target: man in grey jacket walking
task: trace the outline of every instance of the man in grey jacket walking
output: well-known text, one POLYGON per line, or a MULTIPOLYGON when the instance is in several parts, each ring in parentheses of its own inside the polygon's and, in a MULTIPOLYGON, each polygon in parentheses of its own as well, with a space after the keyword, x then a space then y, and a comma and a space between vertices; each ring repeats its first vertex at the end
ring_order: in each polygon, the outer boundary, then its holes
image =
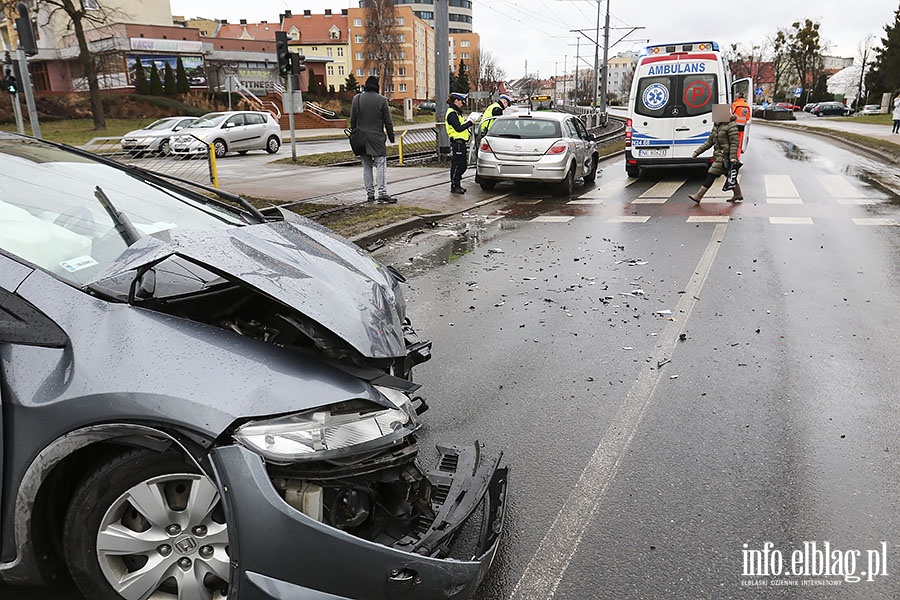
POLYGON ((367 193, 367 201, 376 201, 375 189, 377 180, 378 195, 376 200, 380 203, 396 203, 397 199, 388 195, 386 184, 386 152, 385 133, 392 144, 395 140, 393 124, 387 99, 379 93, 379 80, 371 75, 365 82, 364 92, 353 97, 350 115, 350 129, 363 132, 366 146, 365 153, 360 156, 363 166, 363 178, 367 193), (373 166, 375 173, 373 178, 373 166))

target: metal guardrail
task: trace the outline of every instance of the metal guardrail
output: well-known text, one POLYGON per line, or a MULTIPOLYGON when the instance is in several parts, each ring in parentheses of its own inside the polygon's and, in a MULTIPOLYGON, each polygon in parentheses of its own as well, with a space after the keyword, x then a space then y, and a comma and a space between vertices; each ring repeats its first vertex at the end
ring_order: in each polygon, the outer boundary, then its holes
POLYGON ((336 112, 329 110, 314 102, 306 101, 306 108, 316 114, 325 118, 333 118, 337 116, 336 112))
POLYGON ((214 151, 211 144, 193 136, 195 140, 208 147, 207 152, 192 154, 176 154, 171 151, 171 139, 178 136, 149 136, 139 139, 137 143, 127 143, 123 148, 123 139, 119 137, 94 137, 80 148, 126 164, 138 166, 148 170, 176 176, 180 178, 205 184, 212 183, 216 188, 218 183, 214 151))
MULTIPOLYGON (((409 162, 416 159, 422 160, 435 156, 438 152, 436 128, 412 128, 404 130, 397 138, 398 155, 400 164, 404 164, 404 161, 409 162)), ((392 148, 388 147, 388 154, 389 159, 393 156, 392 148)))

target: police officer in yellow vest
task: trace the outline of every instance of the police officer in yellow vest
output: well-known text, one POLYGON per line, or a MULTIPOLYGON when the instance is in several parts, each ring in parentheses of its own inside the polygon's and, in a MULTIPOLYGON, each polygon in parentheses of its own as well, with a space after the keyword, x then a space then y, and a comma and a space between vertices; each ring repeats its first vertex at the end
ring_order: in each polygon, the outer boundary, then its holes
POLYGON ((466 192, 461 185, 461 179, 468 166, 467 146, 471 135, 470 130, 475 125, 471 119, 463 120, 462 109, 467 98, 466 94, 454 92, 446 100, 448 107, 445 117, 445 128, 450 140, 451 150, 451 163, 450 167, 451 193, 461 194, 466 192))
POLYGON ((499 96, 498 101, 493 103, 486 108, 481 117, 480 130, 481 137, 485 135, 496 117, 502 115, 505 109, 509 107, 512 101, 508 95, 504 94, 499 96))

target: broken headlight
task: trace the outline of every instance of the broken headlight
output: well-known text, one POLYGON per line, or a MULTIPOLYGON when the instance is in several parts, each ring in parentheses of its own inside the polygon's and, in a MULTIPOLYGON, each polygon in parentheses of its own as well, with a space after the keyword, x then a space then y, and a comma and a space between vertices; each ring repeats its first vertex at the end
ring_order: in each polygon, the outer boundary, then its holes
POLYGON ((365 408, 358 407, 352 410, 336 405, 270 419, 250 421, 237 429, 234 436, 237 441, 273 463, 284 464, 302 461, 337 459, 350 454, 379 449, 401 440, 417 429, 414 409, 407 395, 396 390, 376 386, 377 390, 399 408, 386 408, 366 403, 365 408))

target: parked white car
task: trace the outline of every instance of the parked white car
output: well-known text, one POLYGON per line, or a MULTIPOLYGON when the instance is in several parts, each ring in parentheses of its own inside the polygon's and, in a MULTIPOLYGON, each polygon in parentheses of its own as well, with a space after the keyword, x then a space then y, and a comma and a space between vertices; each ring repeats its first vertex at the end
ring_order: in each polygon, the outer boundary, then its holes
POLYGON ((477 160, 476 180, 484 190, 491 190, 500 181, 558 182, 563 193, 571 195, 576 178, 583 178, 587 184, 595 181, 598 162, 597 144, 594 135, 588 132, 584 125, 576 116, 566 113, 541 111, 532 113, 518 113, 497 117, 480 143, 477 160))
POLYGON ((882 111, 881 105, 875 104, 868 104, 863 107, 857 114, 862 115, 875 115, 882 114, 887 111, 882 111))
POLYGON ((175 116, 159 119, 141 129, 128 132, 122 137, 121 146, 124 151, 139 154, 145 152, 157 152, 161 154, 168 154, 170 150, 170 141, 173 133, 181 131, 199 119, 189 116, 175 116))
POLYGON ((199 155, 208 152, 209 144, 213 144, 216 157, 222 158, 228 151, 244 154, 250 150, 264 150, 271 154, 277 153, 281 145, 281 130, 279 124, 270 113, 251 111, 230 111, 210 113, 201 117, 189 127, 183 130, 181 135, 172 140, 171 148, 172 154, 187 155, 199 155))

